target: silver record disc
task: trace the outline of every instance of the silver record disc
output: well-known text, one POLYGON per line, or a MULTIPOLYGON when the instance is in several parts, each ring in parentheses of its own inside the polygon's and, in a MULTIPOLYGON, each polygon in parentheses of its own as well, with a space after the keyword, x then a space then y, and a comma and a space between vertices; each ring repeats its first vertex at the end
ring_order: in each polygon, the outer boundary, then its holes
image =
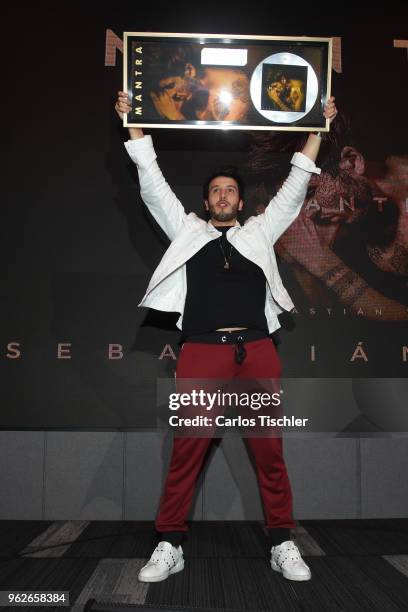
POLYGON ((304 117, 313 107, 316 101, 318 93, 318 80, 315 72, 311 65, 303 58, 295 54, 287 52, 281 52, 269 56, 260 62, 253 72, 250 83, 250 93, 252 101, 256 109, 264 118, 277 123, 292 123, 304 117), (281 104, 282 109, 269 109, 268 106, 277 106, 272 100, 265 102, 267 99, 266 91, 265 72, 273 70, 276 67, 281 69, 282 74, 286 70, 290 73, 295 74, 298 69, 304 77, 304 84, 305 94, 301 112, 294 110, 287 110, 287 105, 283 100, 281 104))

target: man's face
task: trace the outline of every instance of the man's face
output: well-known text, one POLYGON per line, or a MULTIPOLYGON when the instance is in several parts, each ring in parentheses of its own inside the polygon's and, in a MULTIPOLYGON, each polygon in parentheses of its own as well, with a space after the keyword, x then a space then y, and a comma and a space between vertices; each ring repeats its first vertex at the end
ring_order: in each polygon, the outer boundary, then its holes
POLYGON ((220 222, 228 222, 236 219, 238 211, 242 210, 243 206, 243 202, 240 198, 238 184, 234 178, 222 176, 218 176, 211 181, 209 185, 209 191, 208 200, 205 201, 205 208, 209 211, 211 219, 220 222))

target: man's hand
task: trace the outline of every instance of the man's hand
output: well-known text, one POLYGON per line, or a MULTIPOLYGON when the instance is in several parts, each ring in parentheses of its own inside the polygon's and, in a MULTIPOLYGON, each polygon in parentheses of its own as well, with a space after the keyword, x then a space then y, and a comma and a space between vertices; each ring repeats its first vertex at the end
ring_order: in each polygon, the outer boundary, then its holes
POLYGON ((334 101, 335 101, 335 97, 331 96, 328 100, 324 107, 324 109, 323 113, 325 118, 330 120, 329 121, 330 123, 334 120, 338 112, 334 101))
POLYGON ((160 116, 170 120, 182 120, 186 119, 180 110, 180 104, 175 102, 170 92, 166 90, 159 93, 151 92, 151 97, 156 110, 160 116))
MULTIPOLYGON (((118 91, 118 96, 117 100, 115 104, 115 109, 120 119, 122 120, 125 113, 127 114, 131 109, 130 99, 127 93, 123 91, 118 91)), ((129 127, 128 129, 131 140, 141 138, 144 136, 143 131, 139 128, 135 128, 129 127)))
MULTIPOLYGON (((321 137, 315 134, 311 133, 302 151, 302 153, 314 161, 316 161, 317 156, 320 148, 321 141, 321 137)), ((335 98, 334 97, 330 97, 324 107, 323 113, 325 118, 329 120, 330 124, 334 120, 338 112, 334 102, 335 98)))

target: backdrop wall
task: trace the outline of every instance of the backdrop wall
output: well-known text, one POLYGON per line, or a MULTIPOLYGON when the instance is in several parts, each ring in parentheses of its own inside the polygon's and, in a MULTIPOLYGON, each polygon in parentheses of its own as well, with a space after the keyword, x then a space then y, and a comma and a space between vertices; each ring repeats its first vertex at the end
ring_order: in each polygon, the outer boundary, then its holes
MULTIPOLYGON (((156 378, 173 375, 178 349, 177 316, 137 308, 150 278, 168 243, 144 208, 138 192, 137 175, 122 145, 127 136, 113 110, 116 91, 122 88, 121 38, 123 30, 336 36, 332 90, 341 115, 318 161, 324 173, 308 193, 305 207, 348 212, 347 222, 316 223, 316 237, 306 244, 302 226, 293 226, 277 244, 282 276, 297 309, 281 318, 282 327, 276 336, 286 378, 343 378, 355 410, 343 420, 335 437, 326 435, 312 440, 287 439, 286 446, 299 518, 314 517, 406 516, 407 492, 398 480, 406 467, 406 439, 391 437, 389 432, 406 432, 408 337, 408 166, 406 104, 407 58, 407 10, 394 5, 387 15, 375 11, 325 17, 299 12, 295 23, 290 15, 243 11, 235 21, 228 12, 207 12, 198 19, 191 10, 184 12, 113 9, 94 13, 76 10, 13 13, 8 16, 3 117, 7 118, 3 150, 0 327, 0 385, 4 496, 0 508, 1 517, 38 518, 153 518, 169 453, 169 434, 156 431, 156 378), (329 248, 345 271, 344 282, 332 289, 316 263, 324 248, 329 248), (154 466, 152 474, 145 475, 141 461, 154 466), (383 432, 380 437, 360 437, 360 432, 383 432)), ((248 183, 246 215, 259 214, 289 169, 289 158, 302 142, 294 135, 157 130, 152 133, 163 173, 188 211, 202 212, 201 183, 210 170, 226 162, 240 166, 248 183)), ((230 439, 214 450, 215 458, 203 476, 193 516, 201 518, 252 518, 261 516, 254 475, 241 440, 230 439)))

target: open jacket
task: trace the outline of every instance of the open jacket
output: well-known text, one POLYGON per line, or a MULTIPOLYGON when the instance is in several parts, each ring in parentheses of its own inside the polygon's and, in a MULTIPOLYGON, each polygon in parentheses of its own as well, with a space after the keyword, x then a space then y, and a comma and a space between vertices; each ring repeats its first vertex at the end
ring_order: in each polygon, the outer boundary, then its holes
MULTIPOLYGON (((207 243, 222 235, 211 222, 202 220, 194 213, 187 214, 184 208, 165 180, 156 161, 156 156, 150 135, 142 138, 125 142, 125 147, 138 169, 141 197, 157 222, 170 239, 171 243, 153 274, 145 295, 139 305, 165 311, 181 313, 176 326, 181 329, 187 289, 186 262, 207 243)), ((277 316, 283 309, 290 311, 294 306, 281 280, 278 270, 273 245, 298 215, 305 198, 311 173, 321 174, 311 159, 297 151, 293 156, 291 172, 277 194, 269 203, 264 213, 249 218, 242 227, 238 221, 226 233, 227 240, 246 258, 258 265, 264 272, 266 280, 265 314, 270 334, 280 327, 277 316)))

